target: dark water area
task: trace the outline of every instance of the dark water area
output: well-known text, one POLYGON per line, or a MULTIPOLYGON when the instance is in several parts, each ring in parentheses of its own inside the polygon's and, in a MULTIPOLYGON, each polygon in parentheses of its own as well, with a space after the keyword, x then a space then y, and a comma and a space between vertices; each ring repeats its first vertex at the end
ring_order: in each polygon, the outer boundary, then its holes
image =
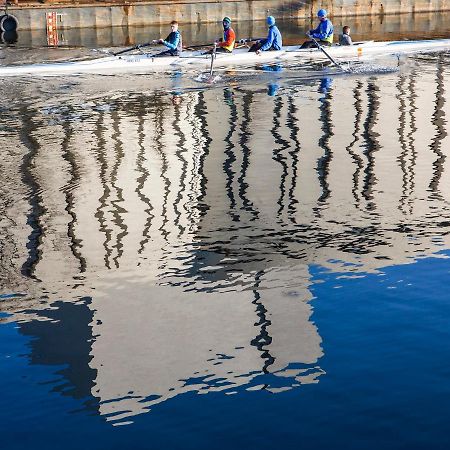
MULTIPOLYGON (((0 375, 3 385, 0 415, 3 448, 12 449, 165 449, 254 448, 437 449, 449 447, 450 355, 450 243, 449 124, 450 56, 448 52, 364 59, 356 67, 387 67, 393 70, 360 71, 349 75, 321 65, 249 66, 218 71, 215 83, 204 83, 195 70, 151 74, 1 79, 0 132, 2 147, 0 198, 0 375)), ((21 46, 6 49, 7 56, 23 62, 48 58, 48 48, 37 51, 21 46)), ((87 56, 87 48, 73 51, 79 56, 87 56)))

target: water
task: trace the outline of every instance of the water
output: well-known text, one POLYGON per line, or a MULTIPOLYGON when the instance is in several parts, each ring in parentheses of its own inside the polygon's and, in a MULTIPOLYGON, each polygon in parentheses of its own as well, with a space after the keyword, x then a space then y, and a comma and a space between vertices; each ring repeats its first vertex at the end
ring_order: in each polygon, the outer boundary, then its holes
MULTIPOLYGON (((448 156, 449 147, 449 53, 369 60, 350 75, 322 65, 249 66, 219 72, 213 83, 204 82, 196 70, 155 75, 90 76, 2 79, 0 130, 2 145, 0 197, 0 375, 4 385, 0 415, 2 442, 7 449, 287 448, 424 448, 448 448, 450 302, 447 290, 450 269, 448 156)), ((47 50, 9 49, 8 58, 17 50, 23 60, 45 58, 47 50)))

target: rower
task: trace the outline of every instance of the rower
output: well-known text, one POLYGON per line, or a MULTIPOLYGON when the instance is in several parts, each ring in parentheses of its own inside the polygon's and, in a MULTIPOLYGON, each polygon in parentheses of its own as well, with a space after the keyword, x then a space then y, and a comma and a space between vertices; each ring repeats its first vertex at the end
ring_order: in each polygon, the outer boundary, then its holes
POLYGON ((167 46, 168 50, 163 51, 153 56, 159 57, 166 56, 178 56, 182 51, 182 38, 180 33, 178 30, 178 21, 172 21, 170 25, 171 27, 171 33, 167 36, 165 40, 161 39, 154 41, 154 43, 158 43, 167 46))
POLYGON ((268 35, 266 39, 262 39, 253 44, 249 51, 250 52, 256 52, 257 55, 264 51, 268 51, 281 50, 282 46, 282 37, 280 32, 278 28, 275 24, 275 18, 272 16, 268 16, 266 22, 269 27, 268 31, 268 35))
POLYGON ((221 39, 215 44, 217 45, 216 52, 229 53, 233 51, 235 44, 236 36, 234 31, 231 27, 231 19, 228 17, 224 17, 222 23, 224 32, 223 33, 223 39, 221 39))
POLYGON ((346 46, 353 45, 353 43, 350 34, 350 27, 348 26, 344 26, 342 32, 342 33, 339 37, 339 44, 342 46, 346 46))
MULTIPOLYGON (((331 22, 327 17, 327 11, 324 9, 320 9, 317 14, 319 18, 320 22, 316 29, 308 31, 307 35, 314 38, 323 46, 331 46, 333 42, 333 34, 334 30, 333 26, 331 22)), ((311 40, 309 41, 305 41, 300 48, 302 49, 316 47, 315 42, 311 40)))

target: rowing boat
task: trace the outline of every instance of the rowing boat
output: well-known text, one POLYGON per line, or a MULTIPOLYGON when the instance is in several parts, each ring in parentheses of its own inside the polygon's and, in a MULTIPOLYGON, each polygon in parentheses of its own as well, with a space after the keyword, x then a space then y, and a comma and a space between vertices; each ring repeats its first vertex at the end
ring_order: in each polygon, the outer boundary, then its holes
MULTIPOLYGON (((117 56, 111 55, 89 60, 22 65, 0 66, 0 76, 41 75, 92 73, 102 74, 132 72, 153 72, 192 67, 197 68, 208 67, 212 56, 201 51, 188 51, 179 56, 171 57, 156 57, 149 53, 141 53, 117 56)), ((382 42, 368 41, 356 43, 352 46, 336 46, 327 47, 327 53, 340 60, 351 60, 369 55, 381 55, 404 54, 418 52, 432 52, 450 49, 450 39, 438 39, 436 40, 402 41, 388 41, 382 42)), ((258 54, 248 52, 248 48, 237 48, 231 54, 223 53, 216 54, 215 67, 221 67, 239 65, 247 65, 271 62, 275 63, 290 60, 301 62, 311 60, 322 60, 326 57, 317 49, 302 49, 298 46, 285 46, 282 50, 262 52, 258 54)))

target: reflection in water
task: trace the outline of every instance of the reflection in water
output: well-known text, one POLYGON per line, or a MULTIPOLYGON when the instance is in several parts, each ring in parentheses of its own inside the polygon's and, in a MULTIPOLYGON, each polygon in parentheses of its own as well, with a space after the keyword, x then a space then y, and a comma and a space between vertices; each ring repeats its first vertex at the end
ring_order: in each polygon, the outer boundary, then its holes
POLYGON ((237 180, 238 186, 238 195, 242 202, 242 209, 249 212, 252 216, 250 220, 254 220, 258 218, 259 213, 247 196, 247 190, 249 186, 247 179, 247 172, 249 167, 250 161, 251 150, 248 144, 253 132, 250 126, 252 121, 251 112, 252 112, 253 94, 251 93, 246 93, 243 97, 243 102, 242 119, 240 129, 239 143, 242 156, 236 161, 239 161, 240 174, 237 180))
POLYGON ((145 186, 148 182, 150 173, 146 166, 147 162, 146 149, 145 120, 146 110, 144 100, 143 98, 139 100, 139 104, 136 110, 138 114, 138 128, 137 130, 138 140, 137 144, 139 149, 136 159, 136 168, 139 175, 136 180, 137 181, 136 192, 141 202, 145 205, 143 211, 145 218, 145 220, 142 232, 142 237, 139 243, 138 254, 142 254, 151 236, 149 232, 152 225, 152 221, 155 217, 153 211, 155 211, 150 198, 146 193, 145 186))
POLYGON ((373 271, 437 251, 436 234, 448 245, 446 226, 440 218, 448 212, 449 191, 444 186, 448 140, 446 112, 448 73, 444 56, 419 61, 411 72, 371 78, 323 78, 318 84, 278 90, 277 84, 269 85, 268 93, 229 87, 180 93, 175 77, 171 96, 155 93, 117 93, 87 100, 75 95, 56 105, 42 105, 25 98, 21 105, 12 104, 11 124, 0 118, 1 132, 12 136, 6 145, 2 197, 0 213, 2 292, 27 292, 24 297, 4 299, 0 308, 13 314, 21 333, 32 337, 29 358, 31 364, 60 366, 57 392, 85 400, 86 409, 94 408, 109 421, 122 424, 170 399, 187 392, 231 394, 259 390, 276 393, 319 381, 326 375, 319 362, 323 354, 320 333, 313 321, 311 264, 354 273, 373 271), (433 105, 427 100, 428 84, 435 86, 433 105))
POLYGON ((319 91, 320 92, 324 94, 328 93, 330 91, 332 84, 332 79, 328 77, 326 78, 322 78, 320 82, 320 86, 319 91))
POLYGON ((402 170, 402 178, 403 182, 402 191, 402 196, 400 202, 400 208, 405 214, 412 213, 412 207, 411 196, 414 191, 414 175, 416 162, 416 158, 414 134, 417 130, 415 125, 416 121, 415 112, 415 98, 416 96, 414 87, 414 71, 410 76, 409 83, 404 76, 399 77, 399 82, 397 83, 398 93, 397 97, 400 107, 400 116, 398 132, 399 132, 399 141, 402 151, 398 160, 402 170), (407 118, 407 101, 410 107, 410 111, 407 118), (408 86, 409 96, 405 90, 405 86, 408 82, 408 86))
POLYGON ((86 408, 93 409, 93 400, 90 399, 91 395, 95 397, 93 389, 95 385, 96 371, 89 366, 91 359, 92 322, 94 313, 90 307, 90 298, 83 298, 76 304, 65 302, 57 302, 53 304, 53 308, 39 313, 39 317, 46 320, 27 321, 21 324, 21 333, 31 337, 31 350, 29 354, 29 364, 57 366, 62 367, 55 373, 58 377, 52 389, 62 395, 69 396, 79 399, 84 399, 86 408))
POLYGON ((236 157, 233 151, 234 145, 232 138, 236 130, 238 115, 237 108, 234 101, 234 93, 228 89, 224 89, 224 98, 225 102, 229 107, 229 117, 228 122, 229 130, 224 140, 225 144, 225 154, 228 156, 223 165, 223 168, 226 175, 226 191, 229 198, 229 205, 230 203, 229 213, 233 221, 239 222, 240 218, 236 206, 236 201, 233 188, 235 173, 233 169, 233 164, 236 160, 236 157))
POLYGON ((280 164, 281 174, 279 188, 279 194, 277 216, 278 218, 283 214, 285 207, 284 201, 286 194, 286 182, 288 175, 288 166, 286 160, 285 152, 290 146, 289 142, 282 137, 282 127, 280 119, 281 117, 281 113, 284 107, 284 99, 280 96, 274 101, 273 120, 273 127, 271 128, 271 132, 275 146, 273 153, 273 159, 280 164))
POLYGON ((275 96, 277 93, 279 89, 279 85, 275 83, 270 83, 269 85, 268 83, 267 94, 270 96, 275 96))
POLYGON ((41 196, 39 195, 40 187, 33 174, 34 162, 39 152, 40 146, 33 136, 38 127, 34 125, 29 112, 26 108, 22 108, 19 112, 23 122, 19 134, 19 139, 27 151, 23 159, 20 172, 22 175, 22 181, 30 190, 29 196, 31 208, 27 218, 27 224, 31 228, 28 240, 26 246, 28 250, 28 258, 23 262, 21 272, 26 276, 35 278, 34 269, 40 258, 38 243, 44 232, 40 223, 45 211, 41 204, 41 196))
POLYGON ((71 151, 70 147, 73 136, 73 129, 69 121, 64 121, 62 125, 63 133, 63 138, 61 144, 61 151, 63 159, 69 164, 69 169, 70 177, 66 185, 62 188, 65 195, 66 210, 72 219, 69 221, 67 233, 70 240, 70 247, 73 255, 78 262, 80 273, 85 272, 86 268, 86 261, 81 251, 81 243, 76 234, 75 226, 77 219, 76 213, 74 210, 74 196, 73 191, 76 187, 78 181, 80 177, 80 173, 75 156, 71 151))
POLYGON ((286 123, 290 132, 289 136, 293 145, 290 146, 289 155, 291 159, 291 180, 288 192, 289 202, 288 206, 289 222, 295 223, 295 218, 297 214, 296 207, 298 201, 295 196, 298 174, 298 163, 299 153, 301 149, 300 140, 300 131, 298 123, 298 109, 295 103, 295 97, 291 95, 288 98, 288 110, 286 123))
MULTIPOLYGON (((118 182, 118 173, 125 155, 123 150, 122 133, 120 127, 120 115, 115 111, 111 112, 112 128, 111 139, 113 142, 113 149, 115 157, 110 157, 113 161, 110 178, 111 177, 112 194, 111 198, 112 212, 112 221, 117 228, 116 241, 113 247, 115 250, 116 255, 112 259, 116 268, 120 266, 119 261, 123 253, 123 245, 122 240, 128 233, 128 228, 124 218, 127 211, 124 204, 125 200, 123 194, 123 189, 118 182)), ((126 134, 124 136, 126 139, 126 134)))
POLYGON ((371 210, 376 209, 376 205, 372 201, 373 197, 372 193, 376 185, 377 180, 374 172, 375 158, 375 152, 379 151, 380 147, 378 140, 379 134, 374 131, 374 125, 377 121, 379 101, 378 91, 378 87, 374 82, 369 82, 367 88, 368 101, 367 104, 367 117, 363 127, 364 131, 363 135, 366 143, 364 153, 367 159, 367 165, 365 171, 365 176, 362 193, 363 196, 367 202, 367 208, 371 210))
POLYGON ((253 290, 254 298, 253 303, 256 307, 256 313, 259 319, 259 322, 255 323, 255 326, 260 327, 260 333, 251 341, 251 345, 255 346, 261 354, 261 358, 265 360, 264 364, 262 369, 264 373, 268 373, 268 367, 274 364, 275 358, 270 353, 268 348, 272 342, 272 338, 268 332, 268 328, 273 323, 267 319, 267 310, 261 302, 261 296, 258 291, 259 283, 261 279, 262 273, 257 273, 255 277, 255 289, 253 290))
POLYGON ((353 89, 354 107, 355 111, 354 128, 352 135, 352 140, 346 148, 346 151, 350 154, 355 166, 355 169, 352 177, 353 181, 352 193, 353 199, 353 203, 358 210, 361 205, 361 198, 359 180, 361 171, 364 166, 363 160, 354 149, 360 138, 359 136, 361 128, 362 113, 363 115, 361 92, 363 88, 363 83, 359 82, 353 89))
POLYGON ((329 140, 333 134, 332 127, 332 114, 330 105, 333 98, 331 90, 331 79, 325 78, 320 81, 319 92, 325 95, 320 100, 320 121, 322 124, 321 128, 323 133, 319 141, 319 146, 324 150, 324 155, 318 159, 317 170, 319 181, 321 186, 322 192, 318 200, 318 205, 325 203, 330 195, 330 187, 327 178, 329 171, 329 167, 332 156, 332 152, 329 146, 329 140))
POLYGON ((446 99, 445 101, 444 74, 444 57, 440 55, 436 69, 436 86, 435 107, 432 118, 432 121, 436 128, 435 136, 430 145, 431 150, 436 154, 437 158, 433 164, 433 177, 430 183, 430 188, 435 196, 439 196, 440 200, 442 197, 439 192, 439 186, 442 176, 446 156, 442 150, 442 141, 447 137, 448 133, 445 126, 447 123, 444 110, 446 99))

